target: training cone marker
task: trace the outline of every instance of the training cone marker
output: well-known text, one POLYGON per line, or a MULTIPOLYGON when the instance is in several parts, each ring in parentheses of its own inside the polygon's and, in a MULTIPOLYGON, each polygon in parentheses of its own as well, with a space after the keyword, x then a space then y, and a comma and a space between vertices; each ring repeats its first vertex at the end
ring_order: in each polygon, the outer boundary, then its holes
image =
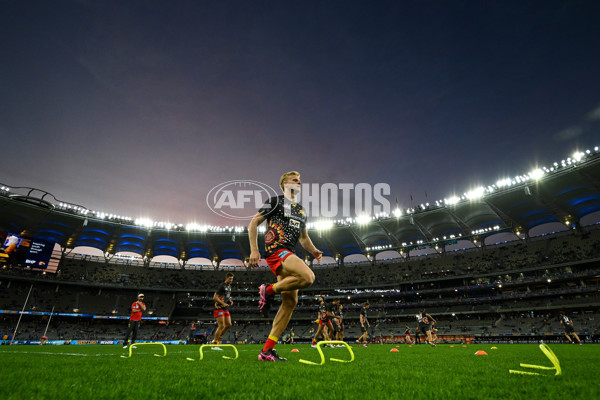
POLYGON ((449 346, 452 348, 455 346, 453 345, 449 346))
MULTIPOLYGON (((540 344, 539 347, 540 349, 552 363, 553 367, 540 366, 540 365, 525 364, 521 363, 520 366, 524 368, 538 369, 545 370, 555 370, 555 375, 561 375, 562 371, 559 360, 547 344, 540 344)), ((509 373, 527 375, 543 375, 535 372, 522 371, 516 370, 509 370, 509 373)))
POLYGON ((465 345, 461 346, 464 347, 468 347, 465 345))
POLYGON ((158 354, 154 354, 154 356, 159 357, 164 357, 167 355, 167 351, 166 346, 162 343, 157 343, 151 342, 153 343, 136 343, 135 347, 134 345, 129 346, 128 350, 129 352, 128 356, 122 355, 120 356, 123 358, 128 358, 132 357, 132 355, 133 349, 137 349, 139 346, 156 345, 162 346, 163 350, 163 355, 158 354))
POLYGON ((333 344, 341 344, 347 349, 350 354, 351 358, 350 360, 343 360, 334 358, 330 358, 330 361, 345 363, 349 363, 354 361, 354 354, 352 350, 350 345, 343 341, 321 341, 317 343, 317 349, 321 359, 319 363, 301 359, 298 362, 309 365, 321 365, 325 364, 325 357, 322 349, 322 345, 333 344))
POLYGON ((480 350, 476 352, 475 355, 488 355, 485 351, 481 350, 480 350))
POLYGON ((294 349, 290 352, 295 352, 296 353, 300 351, 298 349, 294 349))
POLYGON ((492 350, 497 350, 497 347, 493 346, 495 347, 491 347, 492 350))
POLYGON ((392 352, 398 352, 400 351, 396 348, 393 348, 389 351, 392 352))

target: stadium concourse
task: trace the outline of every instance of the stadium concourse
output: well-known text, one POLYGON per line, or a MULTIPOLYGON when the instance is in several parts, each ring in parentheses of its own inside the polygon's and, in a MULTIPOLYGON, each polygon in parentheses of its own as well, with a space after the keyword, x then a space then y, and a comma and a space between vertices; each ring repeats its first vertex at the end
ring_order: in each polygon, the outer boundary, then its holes
MULTIPOLYGON (((576 165, 566 164, 538 180, 521 180, 478 197, 410 209, 393 216, 380 216, 360 225, 354 221, 337 221, 328 229, 310 234, 316 246, 324 251, 325 263, 317 265, 298 247, 297 252, 313 269, 317 279, 311 288, 302 292, 290 326, 294 328, 295 340, 307 341, 312 337, 317 311, 316 297, 323 294, 329 302, 338 298, 344 306, 345 336, 349 341, 361 335, 358 314, 362 303, 370 301, 371 338, 375 341, 403 341, 406 325, 414 334, 415 314, 424 309, 436 318, 440 342, 565 340, 557 314, 567 312, 584 342, 597 342, 599 330, 600 280, 600 159, 597 154, 576 165)), ((206 342, 215 327, 212 315, 214 292, 230 270, 236 275, 231 294, 236 304, 230 309, 234 324, 223 339, 228 342, 252 343, 268 334, 271 321, 257 314, 257 286, 275 278, 267 268, 246 269, 249 250, 247 230, 240 228, 222 228, 187 230, 181 227, 140 226, 128 218, 102 215, 55 199, 50 193, 28 188, 13 188, 3 185, 0 191, 0 238, 4 244, 12 235, 20 238, 16 251, 0 256, 0 339, 10 340, 19 321, 16 340, 39 340, 46 330, 49 340, 117 341, 122 338, 130 304, 141 290, 146 296, 147 309, 140 339, 206 342), (46 256, 30 264, 31 257, 46 256)))

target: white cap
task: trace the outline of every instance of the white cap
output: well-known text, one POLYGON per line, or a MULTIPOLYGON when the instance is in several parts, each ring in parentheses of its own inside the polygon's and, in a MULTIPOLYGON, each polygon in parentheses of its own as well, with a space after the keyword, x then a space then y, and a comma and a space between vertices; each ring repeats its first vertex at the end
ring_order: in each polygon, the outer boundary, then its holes
POLYGON ((139 293, 141 294, 138 294, 138 298, 143 297, 145 297, 143 293, 139 293))

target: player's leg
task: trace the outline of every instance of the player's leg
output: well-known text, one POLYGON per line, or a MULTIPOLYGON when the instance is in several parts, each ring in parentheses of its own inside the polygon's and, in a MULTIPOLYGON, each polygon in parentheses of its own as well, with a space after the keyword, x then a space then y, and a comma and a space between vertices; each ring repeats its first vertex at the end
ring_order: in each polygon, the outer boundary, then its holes
POLYGON ((221 337, 222 338, 223 336, 229 329, 232 325, 232 323, 230 315, 226 315, 223 321, 224 325, 222 326, 221 337))
POLYGON ((568 333, 565 332, 564 334, 566 338, 567 338, 570 343, 574 343, 573 342, 568 333))
MULTIPOLYGON (((296 290, 283 292, 281 294, 281 305, 274 319, 272 328, 265 344, 259 356, 259 360, 264 361, 286 361, 286 359, 279 357, 274 348, 275 345, 278 339, 285 330, 290 320, 298 301, 298 291, 296 290)), ((278 276, 278 280, 283 279, 278 276)))
POLYGON ((133 327, 131 343, 133 345, 136 341, 140 324, 140 321, 133 321, 132 323, 133 327))
POLYGON ((224 319, 226 318, 222 315, 216 317, 217 324, 218 326, 215 332, 212 344, 218 344, 219 341, 222 336, 223 332, 223 328, 225 324, 224 319))
POLYGON ((318 339, 321 335, 323 331, 324 327, 324 324, 323 326, 319 320, 319 326, 315 335, 313 339, 312 344, 313 346, 317 346, 316 345, 318 339))
POLYGON ((278 281, 273 289, 277 293, 306 288, 311 286, 315 280, 315 276, 313 272, 300 258, 293 254, 292 254, 283 261, 279 271, 278 272, 278 281))
POLYGON ((133 328, 132 327, 132 321, 129 321, 128 324, 128 328, 127 328, 123 343, 123 347, 126 348, 128 344, 128 340, 133 328))

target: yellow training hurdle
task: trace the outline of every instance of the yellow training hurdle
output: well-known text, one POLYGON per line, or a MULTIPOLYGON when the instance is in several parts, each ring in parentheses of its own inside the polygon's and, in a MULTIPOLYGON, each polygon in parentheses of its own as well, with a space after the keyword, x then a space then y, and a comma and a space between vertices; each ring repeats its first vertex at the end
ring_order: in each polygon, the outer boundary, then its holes
MULTIPOLYGON (((562 370, 560 366, 560 362, 554 353, 547 344, 543 343, 538 346, 541 350, 551 362, 553 365, 553 367, 542 366, 538 365, 527 364, 521 363, 520 366, 524 368, 536 369, 547 370, 556 370, 555 375, 562 375, 562 370)), ((527 375, 543 375, 535 372, 522 371, 516 370, 509 370, 509 373, 527 375)))
POLYGON ((163 355, 158 354, 154 354, 154 356, 159 357, 164 357, 167 355, 167 351, 166 346, 162 343, 157 343, 154 342, 150 343, 136 343, 132 345, 131 344, 128 348, 129 352, 128 356, 124 355, 121 355, 122 358, 128 358, 132 357, 134 347, 136 348, 140 346, 153 345, 158 345, 162 346, 163 350, 163 355))
POLYGON ((323 365, 325 362, 325 357, 322 349, 322 345, 333 344, 340 344, 344 345, 347 350, 349 351, 351 358, 350 360, 345 360, 334 358, 330 358, 330 361, 336 362, 349 363, 354 361, 354 354, 350 346, 346 342, 342 341, 321 341, 317 343, 317 349, 321 359, 320 363, 318 363, 302 359, 299 360, 300 363, 311 365, 323 365))

